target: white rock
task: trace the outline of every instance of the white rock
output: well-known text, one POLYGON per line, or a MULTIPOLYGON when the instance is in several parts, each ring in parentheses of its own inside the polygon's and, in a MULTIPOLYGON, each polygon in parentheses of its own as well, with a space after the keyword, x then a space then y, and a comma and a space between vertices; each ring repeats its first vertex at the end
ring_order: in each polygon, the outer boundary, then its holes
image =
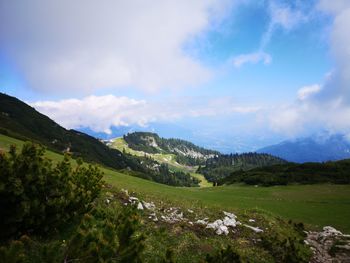
POLYGON ((139 202, 137 208, 137 209, 142 210, 144 210, 143 206, 141 202, 139 202))
POLYGON ((255 227, 245 224, 242 225, 252 230, 257 233, 259 233, 263 232, 263 230, 257 227, 255 227))
POLYGON ((194 213, 194 211, 190 209, 188 209, 189 214, 190 213, 194 213))
POLYGON ((232 219, 236 219, 238 217, 232 213, 227 212, 223 211, 224 215, 232 219))
POLYGON ((209 223, 205 220, 197 220, 195 223, 197 224, 206 225, 209 223))
POLYGON ((324 227, 323 228, 323 233, 327 235, 342 235, 342 232, 341 232, 334 228, 330 226, 326 226, 324 227))
POLYGON ((154 210, 156 208, 154 203, 152 202, 148 203, 144 201, 142 201, 143 206, 147 209, 150 210, 154 210))
POLYGON ((134 204, 139 201, 139 199, 135 197, 130 196, 129 198, 129 202, 133 203, 134 204))
POLYGON ((236 227, 236 220, 228 217, 226 216, 223 221, 223 224, 226 226, 236 227))
POLYGON ((223 226, 223 221, 219 219, 219 220, 214 221, 213 223, 209 223, 206 228, 216 229, 220 227, 222 224, 223 226))
POLYGON ((216 234, 220 235, 223 234, 227 235, 229 232, 228 228, 226 227, 228 226, 221 225, 217 228, 216 233, 216 234))
POLYGON ((109 204, 110 202, 110 200, 108 199, 106 199, 106 203, 109 204))
POLYGON ((249 219, 249 222, 255 222, 255 219, 249 219))
POLYGON ((168 214, 164 215, 162 215, 162 219, 167 222, 170 223, 174 223, 180 221, 184 221, 185 219, 183 217, 183 213, 178 211, 176 208, 171 208, 167 210, 164 211, 168 214))

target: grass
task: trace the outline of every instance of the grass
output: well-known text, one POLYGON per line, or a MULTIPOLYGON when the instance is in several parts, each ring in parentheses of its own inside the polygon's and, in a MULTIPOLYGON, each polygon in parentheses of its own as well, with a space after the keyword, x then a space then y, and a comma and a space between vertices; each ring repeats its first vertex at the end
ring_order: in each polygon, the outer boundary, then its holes
POLYGON ((212 208, 232 211, 239 210, 260 209, 281 217, 295 221, 306 223, 310 228, 317 229, 327 225, 331 225, 345 232, 350 232, 350 185, 300 185, 268 187, 257 187, 238 185, 202 188, 179 188, 158 184, 153 182, 127 176, 123 174, 105 169, 105 180, 111 184, 137 193, 149 200, 159 200, 191 208, 200 207, 206 209, 212 208))
MULTIPOLYGON (((149 201, 162 202, 187 208, 200 209, 206 209, 236 211, 243 211, 254 209, 258 209, 283 218, 306 223, 309 228, 316 229, 320 228, 326 225, 331 225, 346 233, 350 233, 350 185, 298 185, 267 187, 257 187, 241 185, 235 185, 215 187, 199 188, 174 187, 160 184, 124 174, 107 168, 101 167, 105 174, 105 181, 119 189, 123 188, 136 193, 149 201)), ((0 148, 4 149, 8 149, 9 145, 14 144, 21 146, 23 142, 6 136, 0 135, 0 148)), ((47 150, 47 156, 55 160, 60 160, 63 156, 47 150)))
MULTIPOLYGON (((24 143, 23 141, 10 137, 0 134, 0 150, 8 150, 12 144, 13 145, 14 145, 20 150, 24 143)), ((50 159, 55 162, 61 161, 63 159, 63 155, 52 151, 46 151, 46 156, 50 159)))
POLYGON ((191 174, 190 172, 191 176, 200 180, 199 186, 202 187, 212 187, 212 183, 208 182, 205 177, 201 174, 191 172, 191 174))

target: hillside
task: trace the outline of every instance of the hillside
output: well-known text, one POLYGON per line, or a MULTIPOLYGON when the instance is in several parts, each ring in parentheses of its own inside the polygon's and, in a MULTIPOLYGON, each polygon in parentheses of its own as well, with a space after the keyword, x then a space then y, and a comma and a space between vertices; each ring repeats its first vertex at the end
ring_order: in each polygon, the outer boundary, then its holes
POLYGON ((77 157, 81 157, 87 161, 100 163, 113 168, 119 169, 129 167, 136 170, 140 169, 139 165, 132 160, 127 158, 119 151, 115 149, 111 149, 95 138, 83 133, 73 130, 67 130, 46 116, 40 113, 30 106, 14 97, 9 96, 5 94, 0 93, 0 132, 6 135, 10 135, 19 139, 36 141, 44 145, 49 148, 59 152, 68 151, 77 157))
POLYGON ((234 172, 229 176, 219 181, 219 184, 226 184, 241 183, 241 182, 252 185, 260 185, 269 186, 273 185, 302 184, 330 183, 339 184, 350 184, 350 159, 348 160, 343 160, 334 162, 318 163, 307 163, 299 164, 291 163, 275 165, 257 168, 247 171, 238 171, 234 172))
MULTIPOLYGON (((305 240, 318 247, 323 244, 317 241, 318 236, 327 237, 329 231, 337 231, 329 227, 320 232, 314 232, 324 225, 334 225, 347 232, 349 228, 349 186, 340 185, 292 186, 275 187, 271 188, 239 186, 226 186, 203 189, 170 187, 130 176, 103 167, 99 167, 104 173, 104 181, 102 191, 83 217, 73 215, 73 220, 68 220, 59 231, 42 233, 34 230, 23 236, 12 237, 14 241, 3 242, 0 246, 0 257, 3 262, 12 262, 20 257, 31 262, 61 262, 73 259, 91 257, 87 262, 94 262, 96 258, 115 258, 115 252, 123 249, 116 240, 125 240, 124 244, 140 256, 139 262, 291 262, 309 262, 311 251, 305 240), (291 222, 289 219, 305 221, 308 232, 303 232, 304 224, 291 222), (133 239, 127 233, 136 233, 133 239), (138 239, 140 246, 134 246, 138 239), (222 261, 222 254, 226 260, 222 261), (218 228, 219 223, 224 224, 218 228)), ((24 143, 1 134, 0 145, 3 151, 7 151, 10 144, 20 145, 24 143)), ((336 246, 331 255, 344 258, 349 256, 336 246)), ((44 187, 34 181, 30 184, 24 184, 26 193, 37 187, 44 187)), ((61 154, 46 152, 58 162, 64 158, 61 154)), ((327 238, 327 242, 343 242, 344 235, 339 235, 336 240, 327 238)), ((36 207, 36 202, 26 202, 27 206, 36 207)), ((28 180, 33 180, 32 176, 23 176, 28 180)), ((33 209, 31 216, 38 216, 33 209)), ((36 192, 36 196, 40 197, 42 192, 36 192)), ((66 205, 59 202, 55 205, 66 205)), ((27 225, 16 225, 21 228, 27 225)), ((68 191, 67 197, 72 197, 68 191)), ((316 255, 322 255, 323 250, 316 255)), ((36 169, 34 165, 29 169, 36 169)), ((7 180, 5 176, 0 180, 7 180)), ((344 239, 345 245, 349 242, 344 239)))
POLYGON ((206 160, 205 165, 198 168, 197 172, 202 174, 210 181, 215 182, 229 176, 233 172, 242 170, 244 171, 259 167, 262 167, 277 164, 282 164, 287 162, 282 159, 268 154, 250 153, 244 153, 242 154, 219 155, 206 160))
POLYGON ((146 132, 135 132, 126 134, 123 138, 127 143, 130 148, 137 151, 142 151, 146 153, 157 154, 155 153, 170 154, 174 154, 176 157, 176 162, 187 165, 197 165, 202 164, 209 158, 211 158, 219 154, 219 152, 207 149, 197 146, 190 142, 184 140, 171 138, 169 139, 162 138, 157 135, 158 134, 146 132))
POLYGON ((322 135, 321 135, 293 140, 285 141, 275 145, 265 147, 256 151, 259 153, 268 153, 279 157, 291 162, 303 163, 306 162, 318 162, 333 161, 345 159, 350 158, 350 143, 346 136, 340 134, 334 135, 322 135))

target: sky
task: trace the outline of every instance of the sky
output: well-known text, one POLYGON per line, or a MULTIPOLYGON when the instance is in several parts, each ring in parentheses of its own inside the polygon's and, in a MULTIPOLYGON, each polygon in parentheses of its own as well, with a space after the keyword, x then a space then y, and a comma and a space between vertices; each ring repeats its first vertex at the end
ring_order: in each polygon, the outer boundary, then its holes
POLYGON ((250 151, 288 139, 309 136, 319 132, 350 134, 350 0, 180 0, 175 1, 163 0, 144 1, 140 0, 59 0, 0 0, 0 91, 19 98, 68 129, 79 129, 99 137, 110 138, 129 131, 138 130, 154 131, 165 137, 176 137, 190 140, 198 144, 226 152, 250 151))

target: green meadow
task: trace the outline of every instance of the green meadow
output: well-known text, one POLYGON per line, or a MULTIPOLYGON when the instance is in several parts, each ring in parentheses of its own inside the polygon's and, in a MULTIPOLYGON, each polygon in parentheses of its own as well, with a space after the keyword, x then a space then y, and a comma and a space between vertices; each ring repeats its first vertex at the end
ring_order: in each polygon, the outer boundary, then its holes
MULTIPOLYGON (((299 222, 304 222, 310 229, 318 229, 324 226, 329 225, 333 226, 346 233, 350 233, 350 185, 298 185, 267 187, 259 187, 240 185, 235 185, 215 187, 194 187, 190 188, 182 187, 174 187, 160 184, 124 174, 101 166, 101 168, 105 174, 104 178, 107 183, 119 189, 126 189, 130 192, 132 192, 148 201, 161 202, 180 207, 196 209, 224 210, 241 213, 248 210, 257 209, 273 215, 299 222)), ((0 134, 0 149, 7 150, 11 144, 21 146, 23 142, 0 134)), ((47 151, 47 157, 56 161, 61 159, 62 155, 53 152, 47 151)))

